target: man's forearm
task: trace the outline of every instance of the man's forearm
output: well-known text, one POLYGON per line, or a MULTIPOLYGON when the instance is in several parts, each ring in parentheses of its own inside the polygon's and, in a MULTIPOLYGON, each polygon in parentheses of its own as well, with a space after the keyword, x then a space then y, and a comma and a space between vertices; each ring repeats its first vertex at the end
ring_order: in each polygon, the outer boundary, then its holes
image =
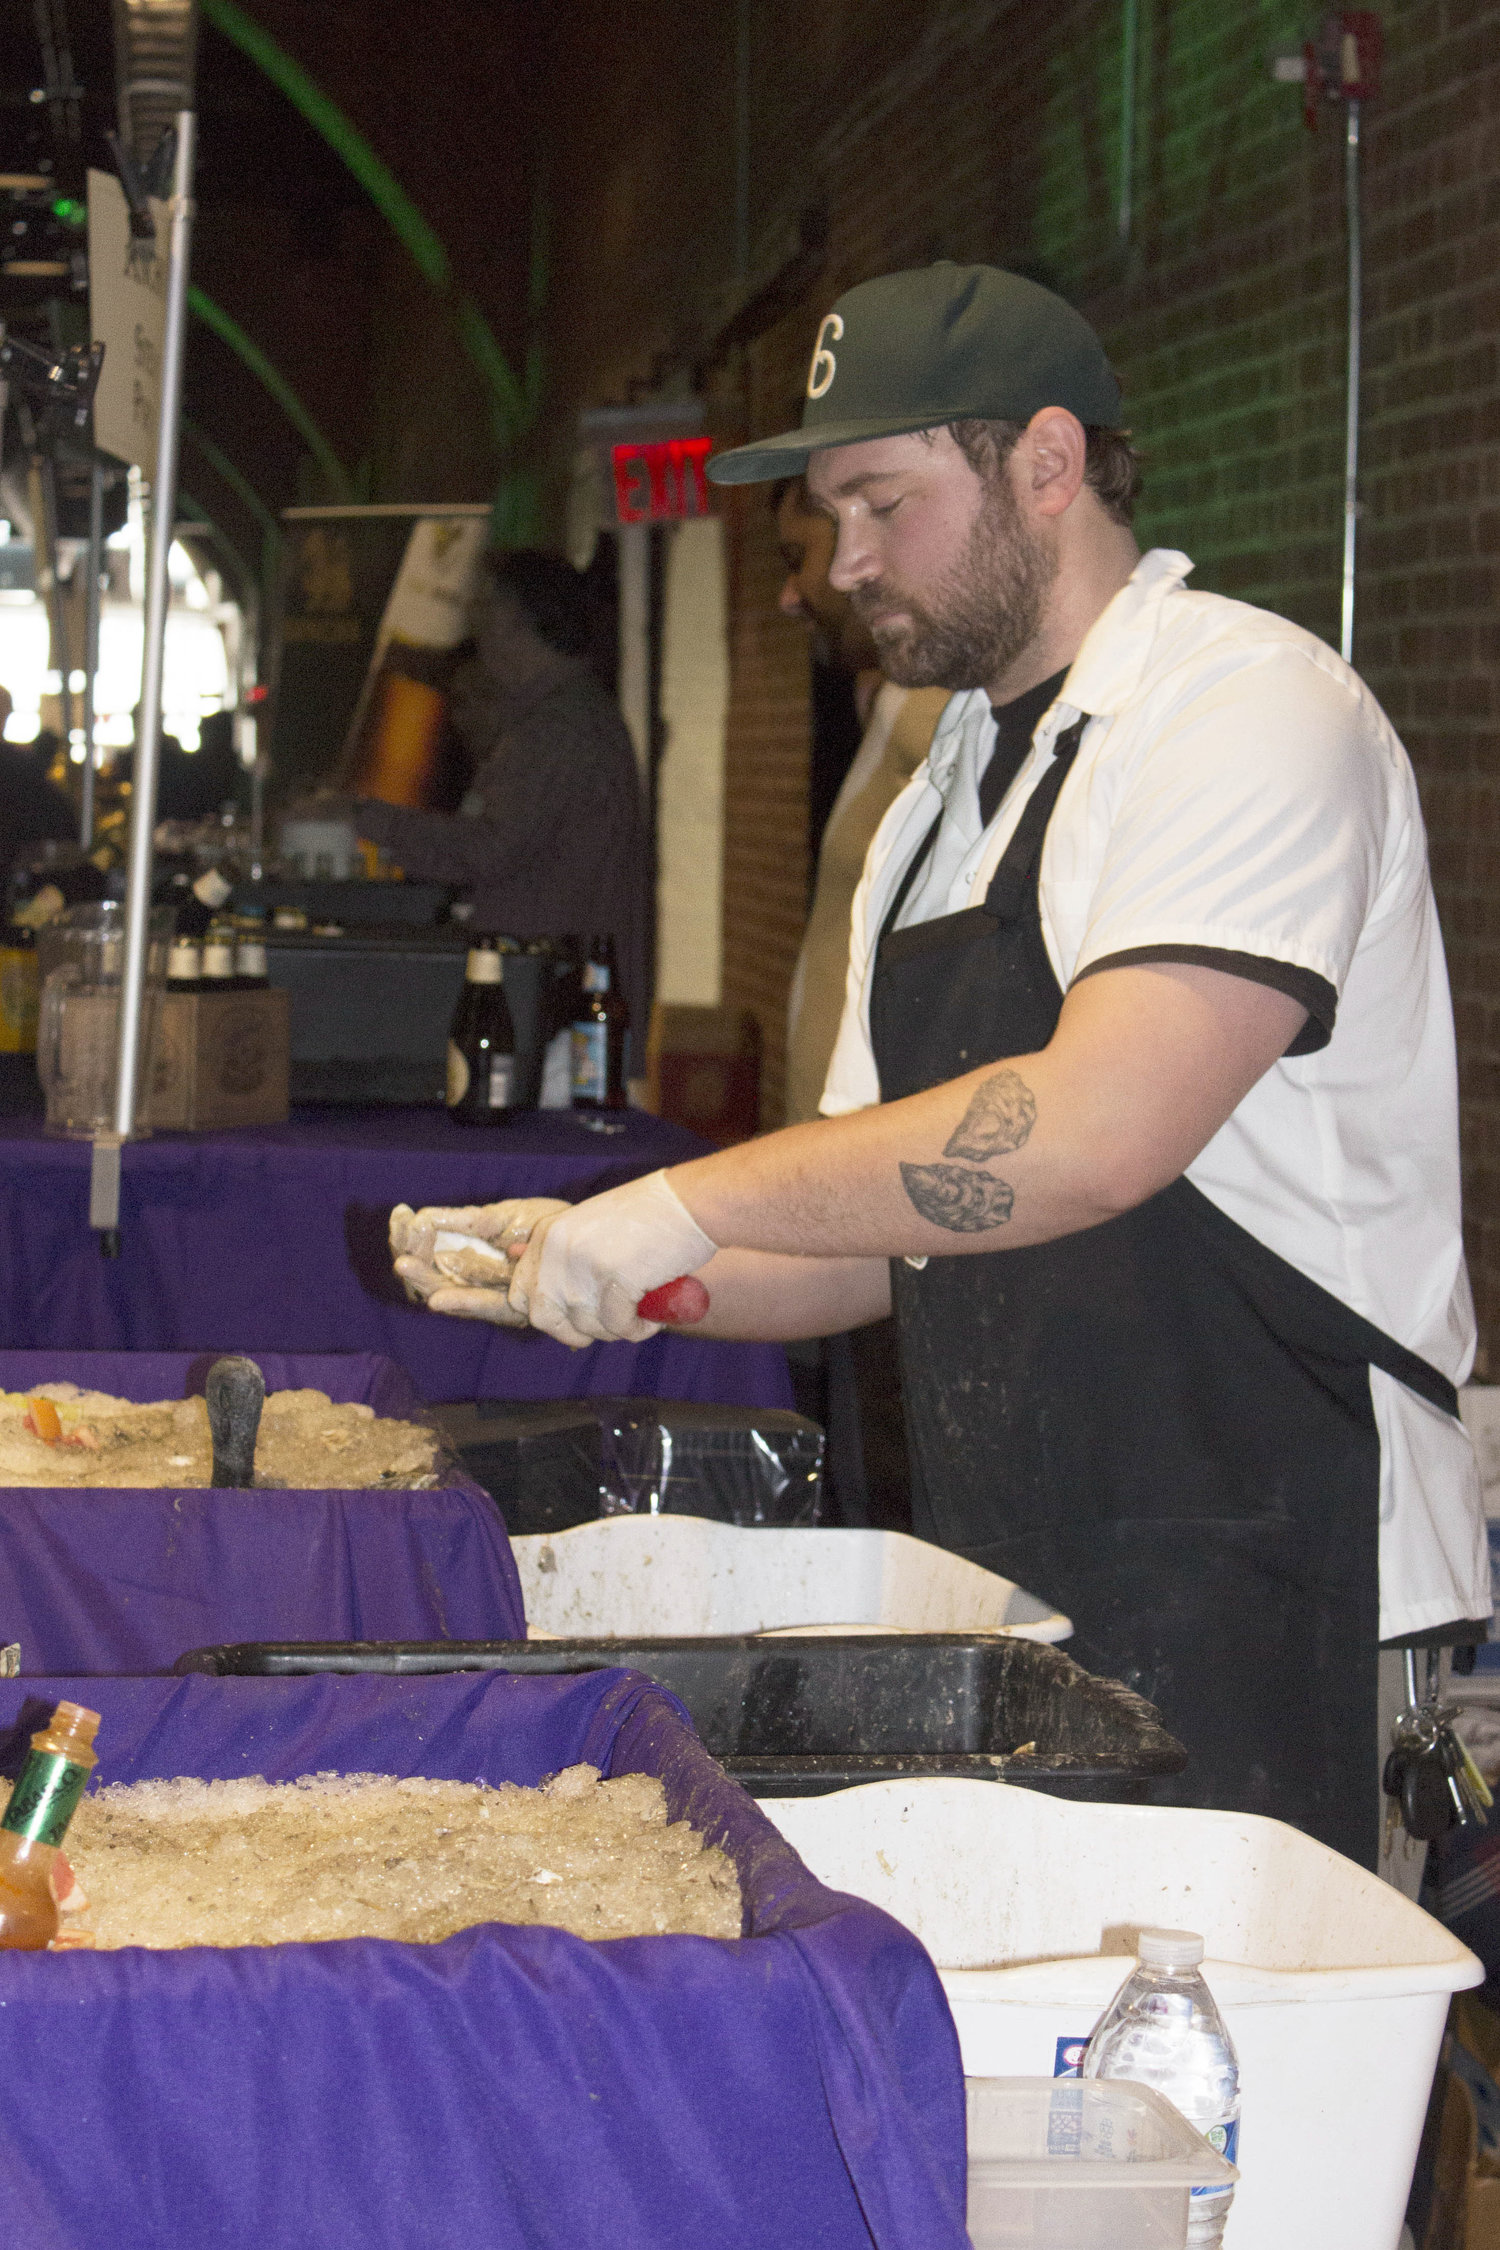
POLYGON ((710 1312, 690 1333, 719 1340, 789 1342, 834 1334, 884 1317, 891 1310, 888 1260, 783 1256, 749 1250, 725 1249, 698 1270, 710 1296, 710 1312))
POLYGON ((1074 987, 1047 1050, 997 1062, 900 1101, 764 1137, 672 1169, 670 1181, 701 1228, 720 1245, 816 1257, 950 1255, 1028 1245, 1086 1229, 1132 1207, 1179 1175, 1296 1035, 1306 1012, 1278 992, 1219 971, 1174 965, 1110 970, 1074 987))
POLYGON ((409 874, 425 879, 472 886, 504 870, 498 842, 483 822, 465 817, 390 806, 381 801, 364 799, 356 801, 351 817, 359 836, 384 848, 409 874))

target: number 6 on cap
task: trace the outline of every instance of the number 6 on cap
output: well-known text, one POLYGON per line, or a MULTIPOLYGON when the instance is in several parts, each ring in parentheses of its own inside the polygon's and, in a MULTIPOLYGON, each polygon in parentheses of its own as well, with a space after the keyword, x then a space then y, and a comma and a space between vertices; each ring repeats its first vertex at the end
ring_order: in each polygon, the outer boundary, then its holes
POLYGON ((826 315, 820 327, 810 368, 806 394, 809 399, 818 399, 830 388, 836 372, 836 357, 828 345, 841 339, 844 333, 844 322, 840 315, 835 312, 826 315))

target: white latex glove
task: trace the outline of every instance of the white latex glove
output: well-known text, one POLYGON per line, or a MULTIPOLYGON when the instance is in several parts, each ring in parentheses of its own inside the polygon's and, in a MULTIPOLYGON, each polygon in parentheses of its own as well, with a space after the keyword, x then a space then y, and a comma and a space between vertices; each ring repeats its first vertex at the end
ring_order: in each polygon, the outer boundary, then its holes
POLYGON ((638 1318, 635 1305, 648 1291, 704 1265, 718 1247, 698 1226, 662 1171, 595 1196, 537 1223, 516 1268, 509 1303, 536 1326, 575 1349, 594 1341, 643 1341, 661 1326, 638 1318))
POLYGON ((511 1307, 508 1292, 515 1261, 539 1220, 571 1207, 557 1198, 514 1198, 490 1206, 412 1208, 403 1204, 392 1208, 389 1235, 394 1267, 411 1301, 450 1316, 485 1319, 502 1326, 526 1326, 526 1314, 511 1307), (497 1254, 491 1264, 474 1244, 489 1244, 497 1254))

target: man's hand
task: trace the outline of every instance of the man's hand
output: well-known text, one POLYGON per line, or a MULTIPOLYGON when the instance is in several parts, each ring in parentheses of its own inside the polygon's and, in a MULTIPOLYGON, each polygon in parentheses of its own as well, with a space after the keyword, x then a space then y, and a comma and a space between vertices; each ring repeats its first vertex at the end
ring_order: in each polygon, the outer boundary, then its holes
POLYGON ((661 1325, 639 1319, 635 1306, 647 1292, 706 1264, 717 1248, 682 1203, 662 1170, 542 1219, 534 1228, 511 1285, 509 1302, 533 1324, 576 1350, 594 1341, 643 1341, 661 1325))
POLYGON ((509 1294, 515 1264, 533 1229, 541 1220, 571 1207, 556 1198, 514 1198, 488 1206, 412 1208, 402 1203, 392 1209, 389 1234, 394 1267, 411 1301, 454 1317, 485 1319, 502 1326, 526 1326, 525 1308, 512 1307, 509 1294), (491 1246, 493 1260, 456 1237, 491 1246))

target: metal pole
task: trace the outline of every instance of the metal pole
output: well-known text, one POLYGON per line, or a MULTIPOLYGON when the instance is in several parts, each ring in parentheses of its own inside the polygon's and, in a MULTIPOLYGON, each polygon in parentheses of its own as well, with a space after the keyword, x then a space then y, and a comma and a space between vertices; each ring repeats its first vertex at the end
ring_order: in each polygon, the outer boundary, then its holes
POLYGON ((41 495, 43 564, 54 657, 58 671, 60 713, 65 757, 70 754, 72 726, 71 670, 64 597, 59 568, 58 512, 55 464, 45 439, 37 460, 38 483, 41 495))
POLYGON ((100 624, 100 586, 102 571, 104 477, 102 464, 96 456, 91 468, 88 567, 86 591, 83 709, 84 758, 81 789, 80 840, 85 851, 91 850, 94 842, 96 758, 96 681, 99 662, 100 624))
POLYGON ((128 1139, 134 1129, 142 1058, 143 1000, 150 918, 153 839, 159 773, 165 637, 169 590, 168 555, 173 540, 193 205, 191 201, 196 120, 193 111, 182 111, 176 117, 177 140, 171 200, 165 322, 156 465, 147 564, 141 708, 134 763, 128 860, 115 1125, 118 1139, 128 1139))
POLYGON ((1345 144, 1345 187, 1348 251, 1348 340, 1347 344, 1344 531, 1340 651, 1345 661, 1352 664, 1355 620, 1362 323, 1362 265, 1360 211, 1360 99, 1348 99, 1345 144))

